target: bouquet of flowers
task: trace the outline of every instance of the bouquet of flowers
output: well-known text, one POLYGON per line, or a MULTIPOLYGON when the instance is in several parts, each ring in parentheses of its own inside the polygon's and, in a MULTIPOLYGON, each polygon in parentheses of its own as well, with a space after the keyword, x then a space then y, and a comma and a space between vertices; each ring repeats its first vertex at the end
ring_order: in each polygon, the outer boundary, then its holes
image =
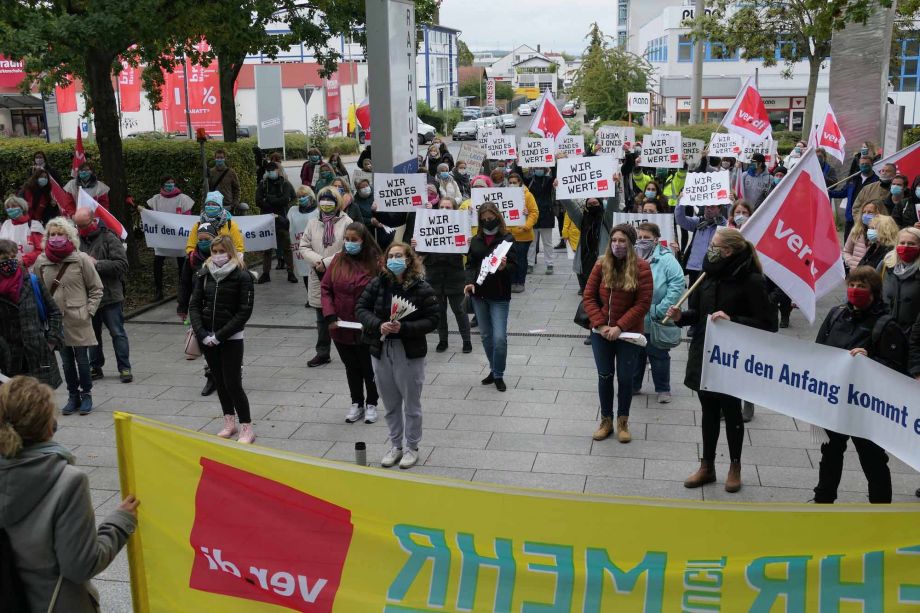
MULTIPOLYGON (((398 296, 393 295, 391 302, 390 317, 390 322, 395 322, 400 320, 415 312, 417 309, 412 303, 398 296)), ((384 333, 381 337, 381 342, 386 335, 384 333)))

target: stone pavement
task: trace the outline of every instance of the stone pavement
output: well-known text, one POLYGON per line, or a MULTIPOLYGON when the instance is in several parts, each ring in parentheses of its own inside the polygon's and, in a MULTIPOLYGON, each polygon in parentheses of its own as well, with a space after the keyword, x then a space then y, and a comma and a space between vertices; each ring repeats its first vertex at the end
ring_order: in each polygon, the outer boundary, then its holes
MULTIPOLYGON (((478 383, 489 371, 476 335, 473 354, 461 354, 459 337, 452 331, 448 353, 435 353, 436 335, 430 335, 424 394, 424 426, 420 465, 408 472, 472 481, 591 493, 714 501, 807 502, 817 479, 818 451, 805 424, 759 407, 745 434, 741 492, 732 496, 722 489, 728 464, 726 447, 721 445, 717 465, 719 483, 689 491, 681 483, 699 465, 701 413, 696 399, 682 384, 687 355, 686 344, 672 351, 672 404, 659 405, 649 377, 631 407, 632 444, 591 440, 599 415, 594 364, 590 348, 582 344, 584 333, 571 322, 578 302, 576 279, 557 251, 556 275, 545 276, 542 260, 528 280, 526 292, 512 297, 506 394, 478 383)), ((257 286, 255 313, 246 329, 244 383, 250 399, 258 444, 332 460, 353 461, 353 442, 366 441, 369 461, 377 463, 385 451, 387 437, 383 417, 374 425, 344 423, 344 416, 350 403, 341 362, 333 351, 333 363, 319 368, 306 368, 316 337, 313 311, 304 308, 306 294, 302 284, 288 284, 278 274, 271 284, 257 286)), ((183 360, 184 330, 171 303, 142 314, 127 323, 136 382, 127 385, 117 382, 112 359, 105 378, 93 388, 96 410, 91 416, 60 417, 56 439, 74 450, 79 465, 88 473, 98 518, 117 506, 120 499, 112 411, 125 410, 203 432, 217 432, 221 413, 216 395, 201 398, 203 360, 183 360)), ((127 564, 123 553, 97 581, 106 611, 131 611, 127 564)), ((847 455, 840 491, 840 502, 866 502, 866 483, 852 449, 847 455)), ((918 502, 913 493, 920 481, 913 470, 893 457, 890 463, 896 502, 918 502)), ((816 332, 796 310, 788 334, 813 339, 816 332)), ((820 315, 844 296, 841 290, 826 300, 820 315)), ((111 344, 105 336, 107 355, 112 358, 111 344)), ((66 395, 62 388, 57 392, 62 405, 66 395)))

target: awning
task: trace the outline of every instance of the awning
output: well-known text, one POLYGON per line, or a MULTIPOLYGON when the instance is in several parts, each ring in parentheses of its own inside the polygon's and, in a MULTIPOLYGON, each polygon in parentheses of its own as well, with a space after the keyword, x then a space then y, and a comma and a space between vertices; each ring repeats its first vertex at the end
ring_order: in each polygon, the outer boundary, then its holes
POLYGON ((42 99, 36 96, 17 94, 0 94, 0 109, 14 110, 31 109, 43 109, 42 99))

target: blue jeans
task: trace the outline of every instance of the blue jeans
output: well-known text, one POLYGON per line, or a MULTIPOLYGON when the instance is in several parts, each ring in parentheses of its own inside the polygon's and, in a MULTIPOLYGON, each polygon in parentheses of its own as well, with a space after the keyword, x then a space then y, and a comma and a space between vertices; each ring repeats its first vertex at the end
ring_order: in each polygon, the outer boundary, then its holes
MULTIPOLYGON (((651 366, 652 378, 656 393, 670 393, 670 361, 669 350, 656 347, 649 342, 645 348, 639 348, 635 376, 633 383, 633 389, 638 391, 642 386, 645 373, 645 368, 647 361, 651 366)), ((650 339, 647 333, 645 338, 650 339)))
POLYGON ((472 296, 472 303, 477 319, 483 347, 489 362, 491 372, 494 378, 498 379, 503 378, 507 356, 507 329, 510 301, 502 301, 483 299, 472 296))
POLYGON ((633 394, 633 381, 640 348, 636 345, 620 340, 608 341, 599 334, 592 332, 591 337, 591 343, 598 374, 598 390, 602 417, 613 417, 613 411, 614 371, 617 379, 617 416, 628 416, 633 394))
POLYGON ((524 285, 526 280, 528 262, 527 257, 530 245, 532 241, 515 241, 512 246, 509 255, 514 258, 515 268, 511 275, 511 283, 517 285, 524 285))
POLYGON ((92 320, 97 345, 89 348, 89 355, 90 363, 93 368, 103 368, 105 361, 102 346, 102 326, 105 325, 112 339, 117 365, 119 372, 131 369, 129 357, 129 344, 124 325, 123 310, 123 302, 117 302, 99 308, 92 320))
POLYGON ((88 353, 89 347, 83 346, 71 347, 65 346, 60 349, 61 361, 67 388, 69 395, 74 396, 80 393, 90 393, 92 389, 92 381, 90 373, 90 364, 88 353))

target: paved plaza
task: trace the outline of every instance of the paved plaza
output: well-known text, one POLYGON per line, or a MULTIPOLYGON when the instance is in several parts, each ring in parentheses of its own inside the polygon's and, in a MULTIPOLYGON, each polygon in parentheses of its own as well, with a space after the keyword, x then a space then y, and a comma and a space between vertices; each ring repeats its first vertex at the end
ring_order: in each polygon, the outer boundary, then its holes
MULTIPOLYGON (((727 494, 722 487, 729 463, 723 434, 717 464, 719 483, 687 491, 681 483, 699 464, 701 411, 691 392, 682 386, 687 354, 686 344, 672 351, 672 403, 659 405, 649 376, 631 408, 632 443, 591 440, 599 418, 595 368, 590 347, 583 345, 584 332, 571 322, 579 300, 577 282, 557 253, 556 275, 544 276, 542 257, 523 294, 514 295, 511 305, 507 393, 479 383, 489 370, 474 328, 474 353, 460 354, 460 336, 452 332, 447 353, 435 353, 436 334, 430 335, 424 394, 424 426, 419 465, 407 472, 469 481, 600 494, 711 501, 805 502, 813 497, 819 454, 808 425, 759 407, 746 429, 742 474, 744 487, 739 494, 727 494)), ((337 461, 354 461, 354 442, 366 441, 369 460, 378 465, 386 449, 386 428, 383 417, 374 425, 344 423, 349 401, 343 365, 333 350, 333 364, 307 369, 316 337, 314 311, 304 308, 306 294, 302 284, 288 284, 278 274, 274 283, 256 286, 255 312, 246 329, 244 385, 249 395, 259 445, 337 461)), ((220 429, 218 396, 201 397, 203 360, 186 361, 183 354, 185 328, 176 316, 173 302, 134 317, 128 324, 135 383, 118 383, 113 359, 93 391, 96 409, 92 415, 60 417, 56 439, 74 450, 79 465, 87 472, 100 519, 120 501, 112 410, 128 411, 210 434, 220 429)), ((95 582, 102 593, 104 611, 131 611, 125 551, 95 582)), ((866 483, 851 445, 840 488, 840 502, 866 502, 866 483)), ((890 461, 895 502, 919 502, 914 496, 920 476, 894 457, 890 461)), ((781 332, 812 340, 817 332, 795 311, 790 329, 781 332)), ((824 301, 820 316, 843 295, 842 289, 824 301)), ((104 337, 108 357, 113 357, 108 336, 104 337)), ((61 387, 57 395, 63 405, 67 394, 61 387)))

